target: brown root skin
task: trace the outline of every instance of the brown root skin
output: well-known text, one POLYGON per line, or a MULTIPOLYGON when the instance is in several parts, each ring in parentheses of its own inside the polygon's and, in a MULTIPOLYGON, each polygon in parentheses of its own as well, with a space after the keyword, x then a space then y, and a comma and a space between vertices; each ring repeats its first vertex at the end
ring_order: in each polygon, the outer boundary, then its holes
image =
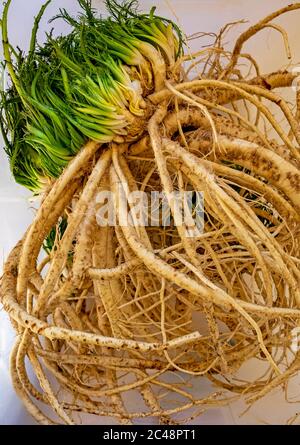
MULTIPOLYGON (((300 187, 300 174, 298 169, 275 153, 265 148, 260 147, 253 143, 237 139, 228 139, 222 136, 219 140, 220 144, 220 148, 218 148, 218 157, 241 165, 255 172, 256 174, 266 178, 270 183, 274 185, 286 194, 286 195, 296 207, 296 209, 300 209, 300 199, 299 195, 300 187)), ((197 140, 190 144, 191 149, 197 149, 197 140)))
MULTIPOLYGON (((300 160, 300 156, 299 151, 293 144, 280 125, 266 106, 252 95, 246 91, 241 87, 233 83, 210 79, 208 80, 205 79, 201 80, 196 80, 179 84, 173 89, 178 92, 178 95, 182 96, 181 91, 191 91, 204 90, 208 87, 215 88, 222 88, 226 90, 235 91, 243 98, 255 106, 265 117, 286 145, 290 150, 294 157, 298 160, 300 160)), ((278 102, 278 106, 282 107, 282 102, 284 103, 281 98, 278 102)), ((165 101, 169 96, 164 96, 165 101)))
POLYGON ((94 197, 97 187, 109 164, 110 163, 111 155, 110 151, 106 151, 100 158, 93 170, 77 204, 76 218, 74 212, 69 219, 67 228, 61 243, 60 249, 54 254, 53 260, 41 291, 39 299, 35 308, 33 313, 37 314, 43 309, 46 302, 53 287, 57 282, 65 264, 71 247, 71 245, 77 231, 78 227, 82 220, 90 202, 94 197))
POLYGON ((26 390, 24 389, 22 380, 21 382, 17 374, 15 362, 16 360, 16 356, 18 349, 20 339, 17 339, 10 356, 10 370, 12 381, 13 386, 16 393, 22 401, 24 405, 27 410, 38 423, 42 425, 51 425, 56 424, 52 420, 45 416, 37 406, 33 403, 26 390))
MULTIPOLYGON (((279 88, 284 88, 292 86, 294 80, 296 79, 297 75, 286 71, 282 71, 262 76, 256 77, 247 82, 251 85, 259 86, 268 90, 271 90, 279 88)), ((220 89, 216 88, 211 92, 204 92, 203 98, 208 100, 213 101, 221 105, 229 103, 241 99, 241 96, 238 91, 223 91, 220 89)), ((160 91, 149 96, 148 98, 154 105, 158 105, 158 104, 172 96, 168 90, 164 89, 165 90, 160 91)))
MULTIPOLYGON (((274 203, 275 208, 284 219, 288 222, 291 221, 292 227, 295 225, 295 221, 300 221, 300 215, 295 210, 293 206, 281 196, 278 192, 268 185, 253 177, 247 174, 229 167, 207 160, 203 160, 204 165, 207 165, 207 168, 212 171, 217 175, 231 180, 235 183, 243 187, 244 186, 249 187, 250 189, 259 193, 268 201, 268 200, 274 203)), ((169 162, 175 165, 177 169, 182 169, 183 173, 187 173, 187 169, 176 159, 168 158, 169 162)))
MULTIPOLYGON (((242 207, 238 208, 239 204, 243 205, 243 200, 235 201, 230 199, 226 199, 223 194, 224 192, 214 179, 212 175, 206 170, 203 163, 193 155, 185 151, 177 144, 167 140, 163 140, 163 145, 166 150, 175 155, 182 161, 195 177, 198 184, 198 187, 201 186, 201 180, 206 182, 207 187, 211 186, 214 193, 214 198, 215 200, 224 198, 224 204, 226 201, 226 205, 231 206, 232 213, 241 216, 246 224, 248 224, 255 231, 266 246, 269 245, 271 254, 271 251, 277 257, 277 261, 281 261, 282 267, 282 272, 290 283, 295 293, 295 297, 299 308, 300 306, 300 295, 298 291, 298 283, 294 281, 290 281, 289 274, 285 266, 284 261, 281 257, 282 253, 277 256, 277 250, 281 250, 278 244, 274 251, 272 244, 273 238, 268 238, 268 234, 266 230, 261 230, 264 228, 257 219, 255 222, 255 218, 251 220, 252 216, 247 207, 242 207)), ((253 253, 265 274, 266 279, 269 280, 267 272, 263 263, 263 260, 255 245, 251 242, 251 238, 244 237, 242 227, 239 221, 231 218, 233 224, 239 231, 235 233, 237 237, 241 236, 240 241, 249 248, 249 251, 253 253)), ((221 208, 223 206, 220 200, 221 208)), ((227 214, 226 208, 222 208, 224 209, 227 214)), ((207 189, 207 196, 209 192, 207 189)))
MULTIPOLYGON (((19 266, 18 285, 17 283, 18 293, 18 298, 22 301, 25 297, 25 291, 27 282, 28 270, 32 271, 38 255, 36 247, 39 248, 39 243, 43 241, 49 232, 51 228, 56 222, 60 214, 56 218, 50 216, 55 208, 57 201, 63 192, 67 190, 67 195, 75 192, 74 181, 79 174, 87 168, 87 164, 99 148, 99 144, 95 142, 89 142, 70 163, 64 172, 56 182, 40 208, 33 223, 30 228, 24 243, 22 255, 19 266), (47 225, 39 223, 43 218, 47 218, 47 225)), ((66 196, 66 203, 70 201, 70 196, 66 196)), ((63 209, 59 209, 61 214, 63 209)))
MULTIPOLYGON (((195 139, 197 139, 197 131, 202 140, 198 140, 199 146, 202 145, 204 150, 208 150, 211 145, 211 138, 207 130, 211 129, 209 123, 200 110, 193 108, 183 108, 177 113, 175 112, 169 113, 164 122, 168 136, 172 139, 178 130, 178 120, 180 121, 182 128, 187 127, 192 127, 196 129, 191 139, 190 144, 193 144, 195 139)), ((241 126, 222 115, 218 115, 214 117, 215 128, 220 136, 226 136, 254 143, 258 145, 263 145, 258 134, 241 126)), ((266 147, 269 148, 281 157, 293 165, 298 169, 300 168, 300 163, 293 156, 289 149, 284 146, 280 145, 274 140, 270 140, 266 147)), ((139 154, 146 150, 149 146, 149 140, 145 137, 137 144, 133 144, 130 150, 130 154, 139 154)))

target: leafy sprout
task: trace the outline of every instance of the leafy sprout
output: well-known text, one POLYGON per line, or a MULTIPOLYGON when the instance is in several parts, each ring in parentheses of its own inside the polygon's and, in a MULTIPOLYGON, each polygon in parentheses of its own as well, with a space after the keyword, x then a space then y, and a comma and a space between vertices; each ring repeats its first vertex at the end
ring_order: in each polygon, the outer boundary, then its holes
POLYGON ((1 129, 5 143, 5 149, 10 159, 11 169, 16 181, 38 193, 45 182, 57 177, 86 141, 90 139, 103 143, 109 143, 117 136, 126 137, 134 120, 144 115, 145 106, 144 95, 153 91, 157 60, 163 56, 167 65, 173 65, 182 47, 181 31, 170 21, 155 15, 155 7, 147 14, 139 14, 135 0, 120 4, 115 1, 107 0, 106 4, 110 17, 106 18, 98 17, 89 0, 77 0, 82 11, 75 19, 63 8, 51 21, 61 18, 71 26, 71 32, 65 36, 53 37, 53 32, 46 34, 46 43, 42 46, 37 45, 36 38, 39 25, 45 11, 51 0, 45 3, 35 19, 32 31, 29 53, 25 54, 11 47, 8 37, 8 12, 12 0, 8 0, 4 6, 2 21, 2 31, 5 65, 12 81, 10 87, 1 93, 1 129))

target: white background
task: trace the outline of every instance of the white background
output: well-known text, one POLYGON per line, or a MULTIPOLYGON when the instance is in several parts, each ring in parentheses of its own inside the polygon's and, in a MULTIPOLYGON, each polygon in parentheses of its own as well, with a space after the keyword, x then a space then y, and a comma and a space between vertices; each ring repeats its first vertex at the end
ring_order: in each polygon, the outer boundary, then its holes
MULTIPOLYGON (((216 32, 226 23, 245 18, 252 24, 271 12, 293 2, 282 0, 169 0, 156 1, 140 0, 141 8, 146 9, 156 3, 159 13, 178 21, 182 29, 189 35, 196 32, 216 32)), ((4 151, 0 150, 0 269, 10 250, 20 238, 34 216, 33 206, 29 201, 30 193, 13 183, 4 151)), ((244 416, 240 417, 244 407, 241 401, 229 407, 211 411, 199 418, 196 423, 208 423, 212 424, 225 423, 247 424, 252 423, 285 423, 295 412, 300 411, 300 387, 300 377, 289 386, 289 395, 294 404, 286 404, 282 391, 278 389, 264 400, 256 404, 244 416)), ((27 424, 34 423, 15 395, 11 385, 8 370, 9 351, 14 335, 4 311, 0 310, 0 424, 27 424)), ((268 72, 285 67, 288 63, 281 37, 273 30, 267 29, 262 31, 259 38, 255 37, 245 46, 245 51, 255 55, 260 64, 262 72, 268 72)), ((9 36, 12 43, 17 44, 23 49, 27 49, 33 18, 45 0, 13 0, 9 17, 9 36)), ((300 65, 300 10, 285 15, 275 21, 283 26, 288 30, 294 63, 300 65)), ((70 11, 75 13, 78 9, 76 0, 53 0, 42 22, 38 37, 42 41, 45 30, 49 30, 48 19, 58 12, 59 7, 65 7, 70 11)), ((260 370, 257 363, 250 363, 242 369, 241 375, 252 375, 260 370)), ((227 41, 231 47, 238 30, 243 31, 248 25, 244 24, 230 34, 227 41)), ((199 49, 205 42, 197 39, 190 45, 195 49, 199 49)), ((94 0, 93 5, 104 13, 103 1, 94 0)), ((67 29, 62 22, 55 22, 59 33, 67 29)), ((4 146, 0 140, 0 149, 4 146)))

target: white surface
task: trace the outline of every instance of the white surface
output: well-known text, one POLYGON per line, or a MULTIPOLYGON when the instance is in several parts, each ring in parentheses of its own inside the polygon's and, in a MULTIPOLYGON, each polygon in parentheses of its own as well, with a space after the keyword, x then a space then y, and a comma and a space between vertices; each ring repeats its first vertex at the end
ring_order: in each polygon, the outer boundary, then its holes
MULTIPOLYGON (((140 5, 144 8, 157 4, 160 14, 174 19, 174 13, 179 20, 179 24, 188 35, 197 32, 216 32, 226 23, 247 18, 252 24, 272 11, 289 4, 292 1, 278 0, 181 0, 141 0, 140 5)), ((0 177, 0 268, 10 250, 21 237, 33 217, 33 211, 28 203, 29 192, 13 183, 5 155, 1 150, 0 155, 1 172, 0 177)), ((230 423, 244 424, 255 423, 283 423, 299 409, 300 403, 287 404, 281 391, 277 390, 261 402, 254 405, 248 413, 241 418, 239 416, 244 408, 242 402, 236 403, 232 407, 209 411, 198 420, 199 423, 219 424, 230 423)), ((34 422, 23 408, 12 389, 8 372, 9 352, 14 335, 4 311, 0 310, 0 424, 29 424, 34 422)), ((250 40, 245 47, 245 52, 254 53, 264 73, 286 66, 288 62, 285 53, 281 37, 273 30, 267 29, 260 34, 259 45, 257 36, 250 40)), ((44 0, 13 0, 9 18, 11 42, 23 48, 27 48, 33 18, 44 0)), ((287 14, 276 21, 288 30, 294 62, 300 62, 300 41, 299 34, 300 10, 287 14)), ((43 39, 43 31, 50 28, 46 21, 56 13, 60 6, 74 12, 78 10, 76 0, 54 0, 48 8, 39 33, 39 39, 43 39)), ((298 377, 290 387, 289 393, 293 395, 295 401, 300 398, 300 380, 298 377)), ((243 370, 244 375, 257 372, 257 363, 249 363, 243 370)), ((94 0, 93 5, 103 12, 103 1, 94 0)), ((206 41, 195 40, 191 46, 198 49, 206 41)), ((66 27, 60 22, 56 22, 60 32, 66 27)), ((243 30, 248 25, 240 25, 238 30, 243 30)), ((237 31, 233 31, 230 35, 234 37, 237 31)), ((228 38, 229 43, 234 39, 228 38)))

